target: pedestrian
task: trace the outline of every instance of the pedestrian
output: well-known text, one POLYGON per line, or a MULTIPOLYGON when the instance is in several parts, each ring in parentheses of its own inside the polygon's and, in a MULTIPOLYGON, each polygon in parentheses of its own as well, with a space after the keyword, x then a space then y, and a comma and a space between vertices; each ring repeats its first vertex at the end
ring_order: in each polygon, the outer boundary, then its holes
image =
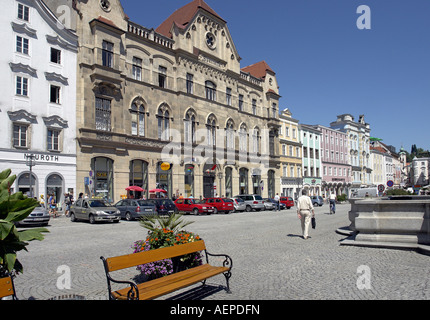
POLYGON ((330 195, 329 199, 330 203, 330 215, 331 213, 335 214, 336 206, 335 207, 336 201, 336 197, 333 191, 330 195))
POLYGON ((51 201, 49 205, 49 209, 50 209, 49 213, 55 218, 57 217, 57 206, 55 200, 55 199, 52 195, 51 201))
POLYGON ((311 213, 313 218, 315 215, 313 204, 309 196, 307 196, 307 191, 306 189, 302 190, 302 191, 302 196, 298 198, 297 205, 297 213, 298 217, 301 221, 301 223, 303 239, 308 239, 308 234, 309 226, 311 219, 311 213))
POLYGON ((280 198, 278 193, 277 192, 274 198, 275 204, 275 211, 280 211, 280 198))

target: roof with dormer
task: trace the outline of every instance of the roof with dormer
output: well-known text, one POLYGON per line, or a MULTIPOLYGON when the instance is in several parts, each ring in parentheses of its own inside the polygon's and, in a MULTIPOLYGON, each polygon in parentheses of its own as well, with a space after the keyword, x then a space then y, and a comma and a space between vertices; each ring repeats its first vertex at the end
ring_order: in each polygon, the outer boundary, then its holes
POLYGON ((254 64, 243 68, 241 70, 246 73, 250 73, 253 76, 260 79, 264 79, 266 76, 267 72, 275 73, 265 61, 261 61, 259 62, 254 64))
POLYGON ((186 28, 199 9, 203 10, 211 14, 221 20, 225 22, 204 0, 193 0, 193 1, 182 7, 177 10, 166 19, 155 31, 167 37, 172 38, 171 29, 174 23, 175 24, 182 29, 186 28))

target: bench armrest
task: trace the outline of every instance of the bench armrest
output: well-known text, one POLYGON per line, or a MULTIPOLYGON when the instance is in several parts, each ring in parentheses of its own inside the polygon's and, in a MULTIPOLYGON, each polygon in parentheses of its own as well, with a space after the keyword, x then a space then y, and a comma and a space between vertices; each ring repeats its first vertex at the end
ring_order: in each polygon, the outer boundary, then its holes
POLYGON ((229 271, 231 271, 233 264, 231 257, 225 254, 212 254, 206 251, 206 259, 208 264, 209 262, 208 256, 215 257, 223 257, 225 258, 223 262, 223 267, 229 267, 229 271))
POLYGON ((106 260, 103 256, 99 258, 102 259, 104 264, 107 281, 108 287, 109 297, 110 301, 113 297, 112 295, 111 282, 121 284, 126 284, 130 285, 130 289, 127 294, 127 299, 130 300, 139 300, 139 292, 137 286, 134 282, 128 281, 121 281, 113 279, 110 275, 107 265, 106 260))

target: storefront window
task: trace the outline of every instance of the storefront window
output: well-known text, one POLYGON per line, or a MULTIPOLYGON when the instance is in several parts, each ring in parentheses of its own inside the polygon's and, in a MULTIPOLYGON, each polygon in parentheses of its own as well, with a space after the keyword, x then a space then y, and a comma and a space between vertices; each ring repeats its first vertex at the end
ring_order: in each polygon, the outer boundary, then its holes
POLYGON ((225 189, 226 197, 233 197, 233 192, 232 194, 233 189, 232 180, 232 168, 228 167, 225 170, 225 189))
POLYGON ((156 188, 165 190, 167 192, 166 196, 170 198, 172 195, 172 165, 166 166, 166 163, 160 162, 159 161, 157 165, 156 184, 156 188))
POLYGON ((106 158, 102 157, 92 158, 91 168, 94 173, 94 186, 92 191, 90 195, 96 198, 104 199, 109 201, 113 201, 113 190, 114 192, 113 183, 113 160, 106 158))
POLYGON ((270 198, 274 198, 275 194, 275 173, 273 170, 269 170, 268 173, 268 195, 270 198))
POLYGON ((140 187, 145 190, 142 192, 136 192, 134 196, 139 199, 141 196, 145 196, 145 198, 148 198, 148 163, 144 161, 140 160, 134 160, 130 162, 130 168, 129 185, 132 186, 136 186, 140 187))
POLYGON ((241 168, 239 171, 239 188, 240 194, 248 194, 248 169, 244 168, 241 168))
POLYGON ((185 190, 185 197, 195 196, 194 195, 194 165, 185 165, 185 176, 184 180, 185 190))

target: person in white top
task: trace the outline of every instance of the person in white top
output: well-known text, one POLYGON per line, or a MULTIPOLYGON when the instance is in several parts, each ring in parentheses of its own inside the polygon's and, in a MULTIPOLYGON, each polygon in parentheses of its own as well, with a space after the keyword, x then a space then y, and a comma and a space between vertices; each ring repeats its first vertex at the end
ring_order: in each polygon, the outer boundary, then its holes
POLYGON ((335 203, 336 205, 336 195, 332 192, 329 197, 330 205, 331 208, 332 206, 332 210, 330 210, 330 215, 333 212, 334 215, 336 208, 335 203))
POLYGON ((297 203, 297 211, 298 217, 301 221, 303 239, 308 239, 308 234, 309 226, 311 219, 311 213, 313 218, 315 215, 313 204, 309 196, 307 196, 307 190, 305 189, 303 190, 302 191, 302 196, 299 197, 297 203))
POLYGON ((280 211, 280 198, 278 194, 277 192, 274 198, 275 203, 276 201, 275 206, 275 211, 280 211))

